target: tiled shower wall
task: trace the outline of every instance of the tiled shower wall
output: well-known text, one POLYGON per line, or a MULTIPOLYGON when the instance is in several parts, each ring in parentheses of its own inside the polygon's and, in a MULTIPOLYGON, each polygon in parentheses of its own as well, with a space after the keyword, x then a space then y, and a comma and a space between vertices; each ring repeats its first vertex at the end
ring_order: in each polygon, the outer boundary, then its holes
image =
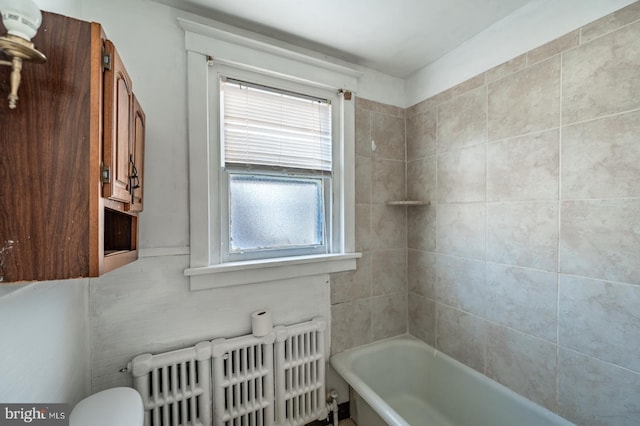
POLYGON ((356 250, 363 253, 355 272, 335 274, 331 277, 332 353, 337 353, 350 348, 407 332, 407 281, 406 276, 407 232, 405 207, 387 206, 386 201, 405 199, 405 122, 403 109, 358 98, 356 102, 356 171, 356 228, 355 232, 356 250))
POLYGON ((364 253, 356 272, 332 276, 332 353, 404 332, 408 311, 408 332, 521 394, 581 425, 637 425, 640 420, 640 1, 405 110, 358 99, 356 105, 356 248, 364 253), (429 207, 393 207, 384 204, 406 192, 409 199, 431 200, 429 207), (406 158, 402 141, 404 135, 406 125, 406 158))
POLYGON ((640 2, 633 5, 531 51, 407 110, 407 189, 409 198, 428 199, 433 203, 427 210, 410 209, 408 213, 409 332, 480 372, 579 424, 638 425, 640 414, 640 2))

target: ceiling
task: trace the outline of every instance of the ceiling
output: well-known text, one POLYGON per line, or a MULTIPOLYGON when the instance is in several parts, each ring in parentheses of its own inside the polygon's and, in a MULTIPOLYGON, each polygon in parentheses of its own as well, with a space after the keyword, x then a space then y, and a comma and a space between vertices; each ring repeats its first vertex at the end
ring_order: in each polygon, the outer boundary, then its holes
POLYGON ((400 78, 405 78, 434 61, 491 25, 533 0, 261 0, 155 0, 165 4, 247 30, 252 31, 379 71, 400 78))

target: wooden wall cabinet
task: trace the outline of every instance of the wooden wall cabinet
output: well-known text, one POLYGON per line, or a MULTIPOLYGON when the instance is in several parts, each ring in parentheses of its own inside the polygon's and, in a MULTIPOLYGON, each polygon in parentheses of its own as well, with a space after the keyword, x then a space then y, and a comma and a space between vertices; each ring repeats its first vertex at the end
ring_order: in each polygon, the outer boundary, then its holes
POLYGON ((145 115, 134 95, 132 82, 113 44, 108 40, 99 24, 86 22, 43 11, 43 22, 33 42, 48 58, 44 65, 24 63, 17 109, 10 110, 4 97, 8 94, 10 67, 0 67, 0 282, 48 280, 97 276, 137 259, 139 214, 142 210, 145 115))

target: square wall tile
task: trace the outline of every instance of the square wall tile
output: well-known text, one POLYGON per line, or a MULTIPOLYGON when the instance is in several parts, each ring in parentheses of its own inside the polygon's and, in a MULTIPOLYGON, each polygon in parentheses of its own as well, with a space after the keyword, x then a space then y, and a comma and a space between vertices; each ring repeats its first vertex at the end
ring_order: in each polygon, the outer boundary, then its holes
POLYGON ((436 291, 437 301, 439 302, 479 316, 484 316, 485 312, 485 262, 481 261, 444 255, 438 255, 437 260, 437 272, 436 291))
POLYGON ((371 308, 372 304, 371 298, 336 304, 331 306, 331 354, 335 354, 351 348, 372 342, 372 330, 371 326, 372 312, 371 308))
POLYGON ((559 127, 560 101, 560 57, 556 57, 527 68, 489 85, 488 100, 488 140, 493 141, 526 134, 533 132, 559 127))
POLYGON ((640 111, 627 113, 564 127, 562 133, 562 199, 570 199, 640 197, 640 111))
POLYGON ((409 231, 407 237, 407 248, 412 249, 426 251, 436 251, 436 207, 434 204, 425 206, 411 206, 406 208, 407 212, 407 226, 409 231))
POLYGON ((486 212, 485 203, 455 203, 451 204, 437 204, 437 241, 436 246, 439 253, 477 259, 485 259, 485 244, 486 212))
POLYGON ((373 297, 373 339, 378 340, 407 333, 407 317, 408 313, 407 294, 397 294, 373 297))
POLYGON ((617 284, 574 276, 560 275, 559 285, 560 289, 559 314, 559 344, 602 360, 607 361, 640 373, 640 287, 626 284, 617 284))
POLYGON ((580 46, 563 54, 562 91, 562 118, 564 125, 639 108, 640 104, 640 48, 640 21, 580 46))
POLYGON ((490 320, 534 336, 554 342, 557 342, 557 304, 558 294, 557 273, 491 263, 487 263, 486 278, 486 318, 490 320))
POLYGON ((389 159, 405 161, 405 122, 404 117, 397 117, 375 112, 371 112, 371 136, 376 145, 376 151, 373 152, 373 156, 379 159, 389 159))
POLYGON ((435 287, 436 279, 436 262, 437 256, 435 253, 409 249, 408 252, 408 270, 407 274, 408 278, 408 291, 433 300, 436 299, 435 287))
POLYGON ((640 285, 640 199, 622 199, 617 200, 568 201, 561 203, 560 272, 564 273, 640 285))
POLYGON ((352 300, 352 294, 351 294, 353 283, 354 272, 347 272, 335 273, 330 275, 330 296, 331 304, 337 304, 346 302, 352 300))
POLYGON ((548 200, 557 200, 559 184, 559 131, 557 129, 488 144, 487 149, 487 201, 548 200))
POLYGON ((540 340, 502 326, 489 324, 487 328, 487 346, 486 375, 492 379, 508 387, 523 396, 553 411, 556 409, 556 372, 557 362, 556 355, 557 349, 555 344, 540 340))
POLYGON ((484 201, 486 192, 486 143, 448 152, 438 156, 437 169, 438 195, 438 200, 440 203, 451 202, 467 202, 484 201))
POLYGON ((487 260, 494 262, 527 267, 549 271, 557 271, 558 223, 558 202, 518 202, 516 203, 492 203, 488 204, 487 260))
POLYGON ((370 157, 356 156, 355 169, 355 198, 356 204, 367 204, 371 203, 372 175, 372 165, 370 157))
POLYGON ((331 304, 336 304, 372 296, 371 269, 371 254, 365 251, 360 258, 356 260, 357 266, 355 271, 344 272, 331 274, 331 304))
POLYGON ((371 244, 371 207, 367 204, 357 204, 355 208, 355 245, 356 251, 366 252, 370 250, 371 244))
POLYGON ((430 156, 422 159, 407 162, 407 198, 411 200, 421 200, 428 201, 435 200, 436 196, 436 164, 437 156, 430 156))
POLYGON ((558 365, 558 411, 560 415, 579 425, 627 426, 637 426, 640 410, 640 375, 604 362, 561 348, 559 352, 558 365))
POLYGON ((407 161, 419 159, 436 153, 437 141, 437 136, 436 132, 437 126, 436 108, 430 108, 423 112, 412 116, 406 120, 406 127, 407 161))
POLYGON ((438 108, 438 153, 486 142, 487 91, 486 86, 482 86, 467 93, 442 104, 438 108))
POLYGON ((405 199, 406 189, 405 183, 406 181, 405 162, 403 161, 380 159, 376 157, 372 162, 372 204, 383 204, 388 201, 405 199))
POLYGON ((481 318, 437 303, 436 338, 436 348, 470 367, 484 374, 485 368, 485 321, 481 318))
POLYGON ((381 204, 372 206, 372 226, 371 249, 377 251, 382 251, 392 249, 402 249, 406 248, 407 242, 406 237, 407 233, 406 216, 406 209, 401 207, 393 206, 389 206, 381 204))
POLYGON ((355 150, 357 155, 368 157, 371 157, 371 111, 362 108, 356 107, 355 112, 355 150))
POLYGON ((435 347, 435 329, 436 305, 434 301, 416 293, 410 293, 408 301, 409 319, 409 333, 430 345, 435 347))
POLYGON ((371 253, 372 263, 371 269, 372 271, 373 295, 376 296, 391 294, 406 294, 407 289, 406 258, 406 249, 396 249, 398 250, 375 251, 371 253))

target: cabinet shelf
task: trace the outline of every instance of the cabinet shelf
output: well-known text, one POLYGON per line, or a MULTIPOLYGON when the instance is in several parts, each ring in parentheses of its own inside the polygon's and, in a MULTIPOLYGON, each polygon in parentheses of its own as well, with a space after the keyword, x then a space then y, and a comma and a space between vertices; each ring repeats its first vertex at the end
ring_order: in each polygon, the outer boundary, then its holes
POLYGON ((395 200, 391 201, 387 201, 386 204, 390 206, 426 206, 430 205, 430 201, 418 200, 395 200))

